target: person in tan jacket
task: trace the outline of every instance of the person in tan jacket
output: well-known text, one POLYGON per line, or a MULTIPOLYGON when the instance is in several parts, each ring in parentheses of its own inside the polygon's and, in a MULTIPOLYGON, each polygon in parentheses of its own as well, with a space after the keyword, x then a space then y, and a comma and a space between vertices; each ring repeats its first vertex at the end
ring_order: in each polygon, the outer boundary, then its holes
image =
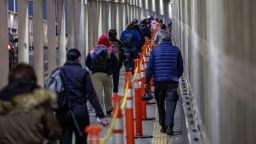
POLYGON ((61 130, 57 121, 54 116, 50 103, 51 102, 56 100, 56 95, 46 90, 39 87, 36 83, 37 80, 34 69, 29 65, 25 64, 19 64, 12 68, 9 74, 9 81, 8 85, 3 88, 0 92, 0 144, 42 144, 45 138, 49 141, 56 142, 60 138, 61 130))

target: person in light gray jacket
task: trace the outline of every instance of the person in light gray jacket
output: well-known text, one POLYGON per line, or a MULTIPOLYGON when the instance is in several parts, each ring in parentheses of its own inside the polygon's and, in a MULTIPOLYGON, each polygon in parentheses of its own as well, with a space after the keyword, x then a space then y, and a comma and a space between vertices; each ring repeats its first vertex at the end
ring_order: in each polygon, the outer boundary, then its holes
POLYGON ((166 29, 166 25, 164 24, 162 24, 161 28, 156 34, 154 38, 154 42, 157 43, 159 43, 161 34, 167 31, 166 29))

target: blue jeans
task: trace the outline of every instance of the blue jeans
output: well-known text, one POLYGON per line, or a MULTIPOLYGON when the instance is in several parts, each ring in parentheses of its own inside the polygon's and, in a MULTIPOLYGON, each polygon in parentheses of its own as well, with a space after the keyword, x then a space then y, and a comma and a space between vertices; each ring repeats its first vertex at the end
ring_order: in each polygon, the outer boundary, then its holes
POLYGON ((133 73, 134 69, 134 59, 138 58, 139 50, 135 47, 133 48, 126 48, 124 49, 124 53, 126 57, 125 64, 125 70, 128 71, 132 71, 133 73))
POLYGON ((172 129, 173 129, 174 125, 174 116, 177 102, 179 98, 177 91, 177 84, 167 83, 169 82, 165 82, 163 83, 157 83, 155 86, 155 97, 157 104, 159 115, 159 124, 163 127, 168 127, 172 129))

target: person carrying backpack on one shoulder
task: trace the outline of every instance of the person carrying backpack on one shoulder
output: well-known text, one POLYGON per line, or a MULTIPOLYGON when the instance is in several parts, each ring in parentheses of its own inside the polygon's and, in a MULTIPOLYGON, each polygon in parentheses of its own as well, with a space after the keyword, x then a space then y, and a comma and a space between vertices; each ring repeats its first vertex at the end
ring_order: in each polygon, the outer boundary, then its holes
MULTIPOLYGON (((101 105, 103 108, 105 105, 106 114, 110 115, 112 111, 112 98, 111 100, 112 94, 112 89, 113 85, 111 80, 117 76, 114 76, 117 68, 118 63, 118 59, 117 58, 110 47, 110 41, 107 34, 103 34, 99 37, 98 42, 98 46, 91 50, 87 56, 86 61, 86 65, 90 70, 92 73, 91 78, 92 76, 92 81, 101 105)), ((115 83, 118 81, 113 81, 115 82, 114 87, 115 90, 117 86, 119 85, 115 83)))
POLYGON ((109 37, 111 45, 112 50, 114 54, 115 54, 118 59, 118 65, 116 71, 114 76, 113 74, 113 78, 114 90, 113 88, 114 95, 118 93, 119 78, 120 74, 120 70, 123 65, 125 58, 123 47, 123 45, 121 41, 117 39, 117 31, 114 29, 110 29, 109 32, 109 37))
POLYGON ((137 30, 134 29, 134 23, 133 25, 132 23, 128 25, 125 31, 124 30, 121 34, 120 40, 122 41, 124 48, 124 53, 126 57, 125 67, 126 71, 132 71, 130 72, 134 73, 134 59, 136 59, 137 58, 141 48, 141 45, 144 45, 140 42, 143 40, 141 40, 142 38, 140 34, 137 30))
POLYGON ((64 102, 68 103, 67 108, 63 109, 58 109, 56 112, 56 116, 59 121, 62 128, 62 133, 61 144, 72 144, 72 137, 74 131, 76 139, 76 144, 87 144, 87 135, 83 129, 89 125, 89 115, 86 104, 88 99, 96 111, 96 115, 99 119, 102 124, 109 124, 104 118, 104 114, 97 97, 91 80, 89 72, 82 68, 81 63, 80 65, 81 59, 81 53, 76 49, 70 49, 67 53, 67 60, 63 67, 61 70, 64 86, 64 92, 66 97, 61 101, 59 95, 58 102, 59 100, 58 106, 60 106, 60 102, 64 102))

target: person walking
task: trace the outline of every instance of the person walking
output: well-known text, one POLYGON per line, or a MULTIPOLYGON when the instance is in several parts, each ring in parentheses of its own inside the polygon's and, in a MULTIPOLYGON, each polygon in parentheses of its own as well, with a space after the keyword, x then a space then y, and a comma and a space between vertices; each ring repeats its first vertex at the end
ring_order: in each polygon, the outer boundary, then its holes
POLYGON ((161 40, 160 39, 161 34, 167 31, 166 28, 166 26, 167 25, 163 24, 162 23, 161 28, 159 31, 158 30, 154 38, 154 42, 157 43, 161 40))
POLYGON ((68 99, 70 106, 69 110, 65 111, 57 111, 56 115, 58 119, 63 130, 62 132, 61 143, 64 144, 72 144, 72 136, 74 131, 76 144, 87 144, 87 135, 84 131, 84 128, 90 124, 89 118, 89 114, 87 108, 87 99, 91 103, 94 108, 96 112, 96 116, 100 119, 101 124, 109 124, 104 118, 105 116, 102 109, 100 105, 93 86, 89 72, 82 68, 81 63, 81 54, 79 50, 75 49, 70 49, 67 53, 67 60, 63 67, 63 79, 65 84, 68 91, 68 99))
POLYGON ((183 61, 180 50, 176 47, 172 45, 171 40, 171 35, 167 32, 163 32, 160 37, 160 42, 158 46, 152 50, 149 59, 148 68, 146 72, 146 90, 153 75, 155 87, 155 97, 157 104, 159 115, 159 123, 161 126, 161 133, 167 133, 167 135, 173 135, 174 119, 174 115, 177 102, 179 98, 177 91, 178 83, 179 83, 179 79, 182 75, 183 71, 183 61))
MULTIPOLYGON (((93 85, 96 91, 101 107, 105 108, 107 114, 110 115, 112 111, 112 101, 111 96, 112 98, 113 82, 113 78, 116 78, 115 73, 117 68, 118 62, 118 60, 111 48, 110 46, 110 42, 109 38, 107 34, 101 34, 98 40, 98 44, 95 48, 91 49, 91 50, 87 56, 86 61, 86 66, 90 69, 92 78, 93 85)), ((118 85, 114 79, 114 90, 116 90, 118 86, 118 85)))
POLYGON ((115 72, 114 71, 115 75, 113 75, 113 85, 114 83, 113 89, 114 87, 113 91, 114 95, 118 95, 118 88, 119 82, 120 70, 123 65, 125 58, 123 47, 123 45, 121 41, 117 39, 117 31, 114 29, 110 29, 108 34, 111 45, 111 47, 113 52, 117 58, 118 59, 118 63, 116 71, 115 72))
POLYGON ((40 86, 36 84, 37 78, 34 69, 30 65, 21 63, 13 67, 10 71, 8 78, 8 84, 0 92, 0 144, 42 144, 45 138, 52 142, 56 141, 60 138, 61 130, 57 121, 54 116, 50 103, 56 100, 56 95, 44 89, 40 88, 40 86))
POLYGON ((121 33, 120 41, 123 43, 124 49, 124 53, 126 57, 125 70, 128 71, 132 71, 130 72, 134 73, 134 59, 138 57, 138 55, 141 50, 141 48, 143 45, 144 44, 143 41, 144 36, 140 36, 142 35, 135 29, 135 25, 131 23, 132 24, 128 24, 127 28, 121 33))

